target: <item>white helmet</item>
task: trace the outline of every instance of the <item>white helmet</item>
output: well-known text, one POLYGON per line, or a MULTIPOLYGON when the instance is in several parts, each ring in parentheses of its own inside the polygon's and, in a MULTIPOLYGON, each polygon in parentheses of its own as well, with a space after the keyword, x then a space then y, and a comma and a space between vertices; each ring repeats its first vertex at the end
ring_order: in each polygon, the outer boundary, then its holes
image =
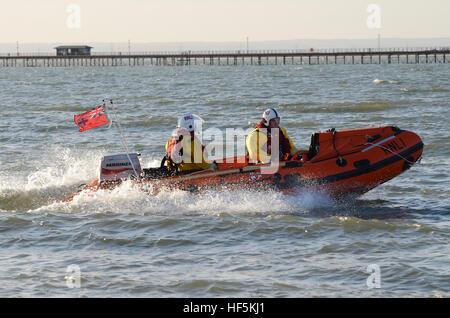
POLYGON ((189 132, 193 132, 198 133, 201 128, 203 121, 199 116, 193 114, 187 113, 180 117, 179 116, 177 128, 182 128, 188 131, 189 132))
POLYGON ((280 116, 279 118, 278 114, 275 109, 271 108, 266 110, 265 110, 262 117, 263 121, 263 122, 265 125, 269 125, 270 120, 276 118, 280 119, 280 116))

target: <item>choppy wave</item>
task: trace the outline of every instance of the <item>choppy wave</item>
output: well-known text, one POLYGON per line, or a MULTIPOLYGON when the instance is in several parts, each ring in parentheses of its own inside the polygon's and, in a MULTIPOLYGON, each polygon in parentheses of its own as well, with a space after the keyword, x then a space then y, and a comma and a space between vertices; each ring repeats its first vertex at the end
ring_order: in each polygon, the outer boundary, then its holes
POLYGON ((143 120, 137 120, 135 119, 133 120, 129 118, 125 118, 125 119, 121 121, 123 126, 138 127, 150 127, 160 125, 166 125, 175 127, 176 121, 173 116, 149 116, 149 117, 143 120))
POLYGON ((58 105, 56 106, 48 106, 32 107, 33 111, 52 112, 56 111, 69 112, 84 112, 90 109, 96 107, 92 105, 79 106, 67 105, 58 105))
POLYGON ((384 80, 376 79, 372 81, 374 82, 372 83, 377 84, 399 84, 400 82, 401 81, 391 80, 384 80))
MULTIPOLYGON (((450 92, 450 89, 448 89, 440 87, 418 87, 412 86, 408 88, 400 88, 402 89, 402 90, 406 89, 408 92, 413 93, 429 94, 432 93, 446 93, 450 92)), ((397 88, 397 89, 401 89, 399 88, 397 88)))
POLYGON ((349 102, 343 102, 333 103, 322 105, 313 104, 308 105, 303 103, 283 105, 281 106, 290 109, 294 109, 302 113, 355 113, 376 112, 389 110, 403 107, 404 102, 402 101, 394 102, 381 100, 379 101, 349 102))

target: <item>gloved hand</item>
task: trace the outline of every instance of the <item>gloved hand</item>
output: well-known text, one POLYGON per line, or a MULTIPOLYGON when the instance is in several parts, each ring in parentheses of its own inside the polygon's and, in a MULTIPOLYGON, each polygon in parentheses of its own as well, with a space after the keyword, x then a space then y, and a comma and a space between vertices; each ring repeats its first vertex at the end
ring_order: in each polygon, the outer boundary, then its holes
POLYGON ((307 153, 310 151, 308 150, 297 150, 293 156, 292 156, 290 160, 295 160, 297 161, 302 159, 306 161, 308 160, 307 153))

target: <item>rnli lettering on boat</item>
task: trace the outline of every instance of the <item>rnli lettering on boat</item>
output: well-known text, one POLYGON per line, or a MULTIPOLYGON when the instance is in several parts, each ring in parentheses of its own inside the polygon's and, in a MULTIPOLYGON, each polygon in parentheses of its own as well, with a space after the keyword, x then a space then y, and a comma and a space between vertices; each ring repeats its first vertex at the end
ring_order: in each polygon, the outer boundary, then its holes
POLYGON ((401 141, 401 145, 400 142, 395 142, 397 141, 393 140, 386 145, 383 149, 385 153, 385 154, 389 154, 389 152, 397 152, 407 147, 404 141, 400 138, 397 138, 401 141))

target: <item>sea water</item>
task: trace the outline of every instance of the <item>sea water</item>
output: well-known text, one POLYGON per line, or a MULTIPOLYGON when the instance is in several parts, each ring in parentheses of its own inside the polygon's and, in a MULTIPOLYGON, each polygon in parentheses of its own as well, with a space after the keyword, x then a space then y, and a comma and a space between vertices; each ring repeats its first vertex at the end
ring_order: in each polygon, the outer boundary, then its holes
POLYGON ((450 68, 448 64, 404 65, 338 65, 131 67, 6 68, 0 70, 0 297, 436 297, 448 297, 450 293, 450 158, 450 68), (323 193, 300 192, 292 197, 273 191, 212 191, 196 194, 180 191, 162 192, 154 196, 141 192, 128 182, 113 190, 81 195, 71 202, 62 203, 63 198, 97 177, 102 156, 125 152, 118 128, 105 126, 79 133, 72 117, 102 103, 106 97, 114 100, 116 111, 131 152, 141 152, 142 168, 158 166, 164 152, 164 147, 181 114, 191 112, 204 118, 203 128, 249 128, 256 124, 266 108, 275 107, 281 116, 281 121, 297 148, 309 148, 311 133, 322 130, 392 125, 418 133, 425 144, 422 161, 403 174, 354 200, 336 200, 323 193))

